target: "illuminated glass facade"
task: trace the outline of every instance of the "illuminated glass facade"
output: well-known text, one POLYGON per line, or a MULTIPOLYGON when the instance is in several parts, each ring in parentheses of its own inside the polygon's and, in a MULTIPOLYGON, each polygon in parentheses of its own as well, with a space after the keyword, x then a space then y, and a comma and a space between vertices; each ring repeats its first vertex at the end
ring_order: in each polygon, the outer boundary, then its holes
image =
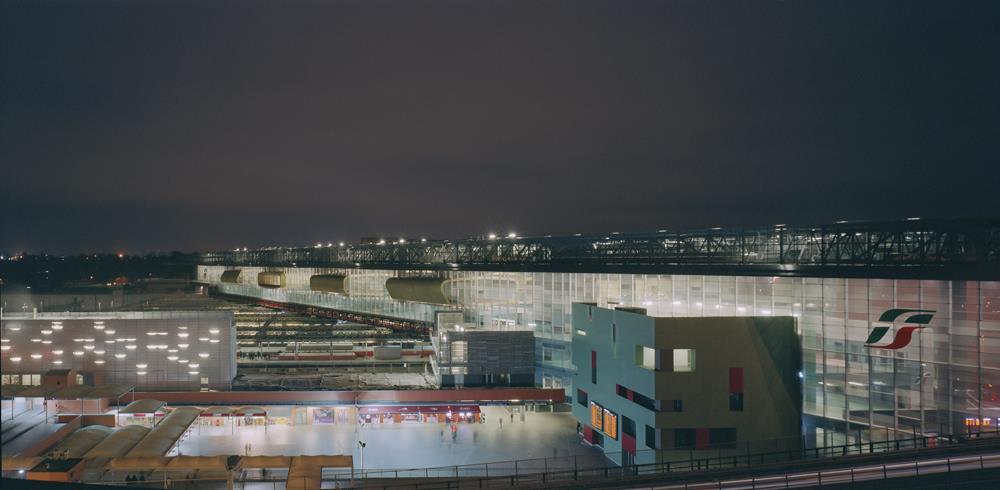
MULTIPOLYGON (((402 271, 288 268, 286 289, 266 289, 256 286, 257 273, 265 268, 243 267, 243 284, 221 284, 222 266, 199 266, 198 277, 225 293, 431 322, 435 310, 458 309, 464 312, 466 321, 489 325, 513 323, 532 327, 536 337, 536 381, 539 386, 565 388, 572 397, 570 346, 573 302, 590 302, 606 308, 619 305, 644 307, 650 316, 794 315, 803 345, 803 387, 807 434, 817 434, 819 444, 894 437, 906 433, 958 433, 996 425, 1000 411, 1000 281, 970 281, 568 273, 451 271, 436 273, 447 279, 442 287, 451 304, 437 305, 393 301, 382 286, 385 278, 413 273, 402 271), (874 328, 891 324, 878 321, 881 315, 892 307, 933 311, 931 321, 913 335, 911 343, 897 351, 864 346, 874 328), (308 291, 310 275, 334 272, 359 276, 347 296, 308 291)), ((899 320, 877 346, 890 342, 903 323, 899 320)))

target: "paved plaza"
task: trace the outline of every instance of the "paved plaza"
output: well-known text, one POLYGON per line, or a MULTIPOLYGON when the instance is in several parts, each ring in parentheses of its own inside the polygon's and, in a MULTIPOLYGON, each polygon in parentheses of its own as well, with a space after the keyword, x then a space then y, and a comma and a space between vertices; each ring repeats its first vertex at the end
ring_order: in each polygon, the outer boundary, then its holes
POLYGON ((358 440, 365 442, 364 469, 401 469, 468 465, 537 458, 558 458, 547 462, 527 463, 542 469, 546 464, 572 467, 575 455, 576 464, 590 466, 607 464, 601 450, 583 444, 576 432, 576 422, 569 413, 527 413, 515 415, 513 424, 507 407, 482 407, 487 423, 459 423, 453 437, 450 424, 436 423, 342 425, 273 425, 268 427, 256 426, 231 427, 195 426, 178 447, 183 455, 244 454, 248 443, 251 455, 290 455, 349 454, 354 456, 356 468, 361 466, 361 455, 358 440))

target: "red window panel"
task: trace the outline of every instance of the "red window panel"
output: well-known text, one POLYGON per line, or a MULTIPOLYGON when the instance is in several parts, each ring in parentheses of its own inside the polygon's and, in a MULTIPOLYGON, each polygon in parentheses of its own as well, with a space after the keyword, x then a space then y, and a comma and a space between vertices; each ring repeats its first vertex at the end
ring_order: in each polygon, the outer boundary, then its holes
POLYGON ((627 399, 631 401, 634 401, 634 392, 630 389, 628 390, 627 391, 627 399))
POLYGON ((739 393, 744 391, 744 372, 743 368, 729 368, 729 393, 739 393))
POLYGON ((636 453, 636 441, 635 437, 629 435, 622 432, 622 449, 630 454, 635 455, 636 453))
POLYGON ((696 434, 695 449, 708 449, 710 442, 710 432, 708 428, 699 428, 695 430, 696 434))
POLYGON ((591 426, 587 425, 586 424, 583 428, 583 436, 585 441, 592 444, 593 442, 593 430, 591 426))

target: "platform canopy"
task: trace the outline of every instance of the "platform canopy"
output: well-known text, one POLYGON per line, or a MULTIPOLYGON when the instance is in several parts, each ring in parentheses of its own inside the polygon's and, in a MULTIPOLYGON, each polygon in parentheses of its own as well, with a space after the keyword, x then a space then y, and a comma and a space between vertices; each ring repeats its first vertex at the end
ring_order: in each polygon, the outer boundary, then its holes
POLYGON ((167 457, 145 456, 143 457, 120 457, 111 459, 106 467, 107 469, 118 470, 132 470, 145 469, 152 470, 164 468, 170 462, 171 458, 167 457))
POLYGON ((151 399, 143 399, 132 402, 117 412, 120 414, 147 414, 156 412, 167 404, 163 401, 151 399))
POLYGON ((209 470, 226 470, 229 456, 225 455, 220 455, 216 456, 177 456, 170 459, 166 466, 166 469, 186 469, 209 470))
POLYGON ((31 398, 44 397, 48 397, 62 389, 60 386, 44 385, 36 385, 23 390, 16 394, 16 397, 31 398))
POLYGON ((240 467, 252 469, 256 468, 287 468, 290 466, 292 457, 288 456, 241 456, 240 467))
POLYGON ((5 398, 12 398, 16 396, 19 392, 26 390, 29 386, 19 385, 2 385, 0 388, 0 397, 5 398))
POLYGON ((233 409, 229 407, 221 406, 212 406, 204 409, 201 413, 202 416, 207 416, 224 417, 232 415, 233 409))
POLYGON ((99 386, 82 398, 89 399, 114 398, 118 398, 131 391, 133 388, 129 386, 112 384, 99 386))
POLYGON ((43 461, 46 458, 39 456, 31 457, 15 456, 10 457, 3 457, 1 463, 3 471, 22 470, 29 470, 33 468, 43 461))
POLYGON ((74 400, 82 398, 95 389, 93 386, 85 385, 75 385, 73 386, 68 386, 57 391, 51 395, 51 399, 62 400, 74 400))
POLYGON ((258 406, 243 406, 232 410, 233 415, 237 416, 254 415, 261 415, 266 416, 267 412, 265 408, 258 406))

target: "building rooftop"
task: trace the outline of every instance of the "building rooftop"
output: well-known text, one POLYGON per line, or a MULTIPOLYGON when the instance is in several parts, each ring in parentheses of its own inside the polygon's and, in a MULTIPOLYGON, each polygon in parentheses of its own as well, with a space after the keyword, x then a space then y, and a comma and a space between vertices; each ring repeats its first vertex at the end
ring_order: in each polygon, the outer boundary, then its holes
POLYGON ((394 243, 332 244, 298 248, 276 247, 237 250, 202 254, 201 265, 297 267, 334 267, 354 269, 527 271, 550 272, 618 272, 804 276, 968 279, 1000 277, 1000 219, 968 220, 933 220, 911 219, 893 222, 841 222, 817 226, 718 227, 698 230, 661 230, 651 233, 613 233, 583 236, 502 237, 492 236, 456 240, 398 241, 394 243))

